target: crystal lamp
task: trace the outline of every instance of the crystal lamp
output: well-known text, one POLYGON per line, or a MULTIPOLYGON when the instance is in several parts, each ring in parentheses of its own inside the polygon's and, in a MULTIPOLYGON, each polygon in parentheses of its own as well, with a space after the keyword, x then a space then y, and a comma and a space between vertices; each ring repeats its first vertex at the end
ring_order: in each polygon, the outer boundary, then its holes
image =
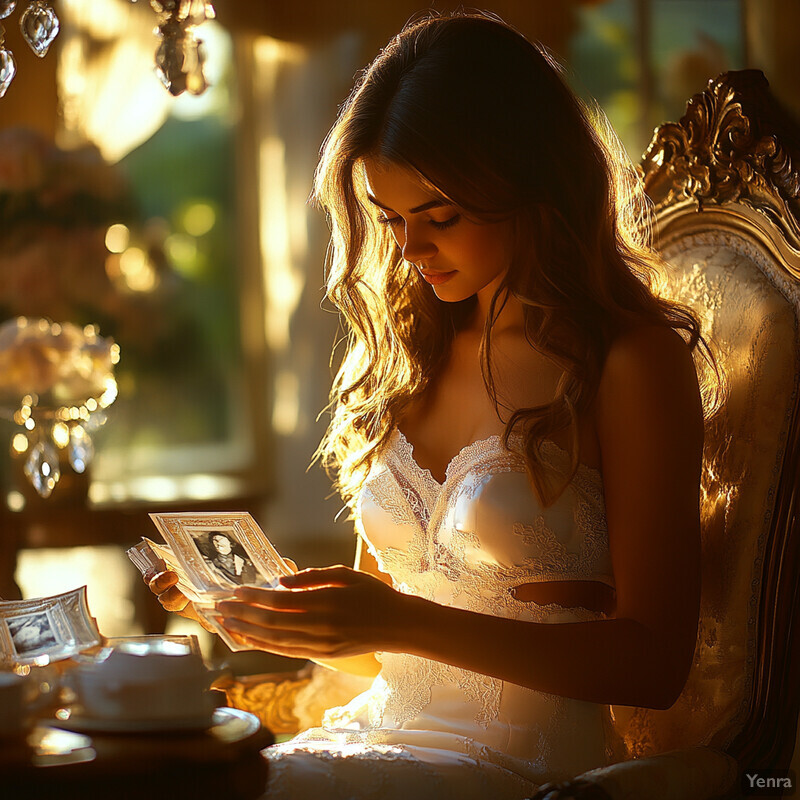
POLYGON ((112 340, 99 336, 95 326, 79 327, 71 323, 53 323, 48 320, 19 317, 0 324, 0 414, 18 425, 11 447, 18 454, 27 454, 24 469, 26 475, 40 496, 49 497, 61 477, 59 450, 65 450, 71 468, 80 474, 85 471, 95 453, 91 434, 105 422, 105 410, 117 397, 117 387, 113 372, 114 365, 119 362, 119 347, 112 340))

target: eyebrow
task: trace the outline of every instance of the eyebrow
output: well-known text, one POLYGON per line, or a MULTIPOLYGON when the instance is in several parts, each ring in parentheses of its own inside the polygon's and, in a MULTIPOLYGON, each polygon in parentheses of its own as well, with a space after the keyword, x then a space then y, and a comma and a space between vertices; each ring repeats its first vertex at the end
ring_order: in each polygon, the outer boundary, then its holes
MULTIPOLYGON (((452 203, 442 200, 434 199, 410 209, 408 213, 412 214, 416 214, 433 208, 437 208, 452 205, 452 203)), ((375 197, 368 193, 367 196, 368 200, 373 204, 385 210, 394 210, 379 202, 375 197)))

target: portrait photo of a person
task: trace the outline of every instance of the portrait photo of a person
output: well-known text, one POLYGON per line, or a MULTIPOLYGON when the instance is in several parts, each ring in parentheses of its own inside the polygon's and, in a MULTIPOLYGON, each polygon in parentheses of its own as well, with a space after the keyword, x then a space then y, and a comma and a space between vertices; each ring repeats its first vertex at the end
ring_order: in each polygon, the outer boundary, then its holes
POLYGON ((56 634, 46 613, 38 613, 16 618, 12 618, 7 621, 14 647, 19 655, 25 655, 53 646, 57 643, 56 634))
POLYGON ((229 581, 238 584, 245 584, 256 583, 257 573, 254 565, 242 546, 229 531, 209 531, 195 536, 195 541, 201 553, 213 569, 229 581))

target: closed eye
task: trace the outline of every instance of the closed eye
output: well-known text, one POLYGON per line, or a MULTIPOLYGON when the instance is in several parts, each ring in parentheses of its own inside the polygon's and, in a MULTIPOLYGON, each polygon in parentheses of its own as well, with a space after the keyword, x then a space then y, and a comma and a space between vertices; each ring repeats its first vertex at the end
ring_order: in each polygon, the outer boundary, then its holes
POLYGON ((439 230, 443 230, 451 227, 458 223, 461 219, 461 214, 457 213, 450 218, 443 221, 429 220, 430 224, 435 228, 439 230))
MULTIPOLYGON (((432 219, 428 220, 428 223, 437 230, 443 230, 451 227, 458 223, 461 218, 461 214, 459 213, 444 221, 437 221, 432 219)), ((402 216, 388 217, 381 215, 376 218, 380 224, 392 227, 401 223, 403 220, 402 216)))

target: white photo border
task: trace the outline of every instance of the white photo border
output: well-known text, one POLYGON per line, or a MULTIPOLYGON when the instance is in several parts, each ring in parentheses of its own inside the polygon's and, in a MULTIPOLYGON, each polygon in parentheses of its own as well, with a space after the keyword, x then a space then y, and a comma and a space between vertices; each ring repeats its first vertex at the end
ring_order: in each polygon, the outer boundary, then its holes
POLYGON ((253 584, 267 587, 275 586, 280 576, 293 574, 294 570, 282 558, 250 514, 246 512, 183 512, 179 513, 153 513, 149 515, 188 577, 200 591, 214 598, 228 597, 240 585, 223 577, 209 565, 197 546, 194 532, 219 530, 231 532, 250 558, 260 579, 253 584))

